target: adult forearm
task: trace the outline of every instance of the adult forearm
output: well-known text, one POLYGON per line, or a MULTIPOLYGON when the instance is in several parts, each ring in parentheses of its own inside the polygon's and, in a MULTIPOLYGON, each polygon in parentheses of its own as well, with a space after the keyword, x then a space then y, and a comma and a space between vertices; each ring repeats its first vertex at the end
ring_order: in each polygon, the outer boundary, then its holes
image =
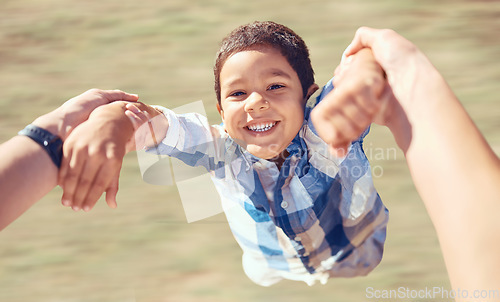
MULTIPOLYGON (((16 219, 57 185, 57 177, 58 169, 46 151, 40 145, 30 138, 26 136, 18 135, 0 145, 0 153, 2 156, 0 163, 0 190, 1 194, 0 201, 0 230, 4 228, 16 219)), ((53 111, 39 117, 32 122, 32 124, 48 131, 64 140, 66 138, 68 126, 64 121, 66 114, 61 106, 53 111)))
MULTIPOLYGON (((0 163, 0 190, 1 194, 0 201, 0 230, 4 228, 16 219, 57 185, 57 177, 58 169, 46 151, 37 143, 27 136, 18 135, 0 145, 0 153, 2 156, 0 163)), ((63 118, 65 115, 64 110, 59 107, 53 111, 39 117, 32 122, 33 125, 40 127, 65 140, 67 126, 63 118)))
POLYGON ((57 169, 49 156, 41 146, 26 136, 17 136, 0 145, 0 154, 2 154, 2 159, 0 162, 0 230, 4 228, 17 218, 36 202, 56 186, 57 180, 57 169))
POLYGON ((409 123, 404 132, 402 127, 392 130, 398 141, 408 141, 405 152, 408 165, 416 187, 423 200, 436 229, 452 283, 455 288, 492 289, 500 284, 500 244, 497 240, 500 235, 500 220, 496 217, 500 210, 500 162, 445 81, 433 66, 425 58, 420 57, 414 71, 415 76, 405 92, 413 97, 402 99, 402 108, 409 123))
POLYGON ((500 211, 500 166, 499 159, 493 152, 458 100, 442 77, 425 56, 415 45, 392 30, 362 27, 357 31, 353 40, 344 53, 345 58, 365 47, 371 48, 375 57, 384 69, 395 97, 390 100, 387 111, 382 111, 384 122, 392 132, 398 144, 404 152, 416 187, 435 226, 453 287, 463 289, 497 289, 500 282, 500 244, 497 240, 500 235, 500 220, 496 217, 500 211))

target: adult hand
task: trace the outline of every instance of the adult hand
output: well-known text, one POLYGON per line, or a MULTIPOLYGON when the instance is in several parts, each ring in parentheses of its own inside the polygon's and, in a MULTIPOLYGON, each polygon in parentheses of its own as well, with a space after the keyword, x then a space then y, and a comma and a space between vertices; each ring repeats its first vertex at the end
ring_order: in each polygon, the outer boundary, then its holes
POLYGON ((336 156, 345 156, 350 143, 359 137, 365 130, 377 117, 381 111, 385 111, 385 105, 392 94, 386 83, 381 67, 374 59, 369 49, 364 49, 345 60, 336 69, 333 83, 335 87, 311 112, 311 118, 319 135, 331 148, 331 153, 336 156))
POLYGON ((417 72, 433 66, 425 56, 414 44, 391 29, 375 29, 367 27, 362 27, 357 30, 351 43, 344 52, 342 61, 364 48, 370 48, 376 61, 379 63, 386 73, 387 79, 397 100, 404 104, 409 102, 414 98, 415 80, 425 76, 417 72))
POLYGON ((136 109, 141 112, 133 119, 129 114, 125 114, 128 102, 115 102, 108 105, 100 107, 92 112, 88 120, 77 127, 65 142, 63 151, 64 155, 59 175, 59 183, 63 189, 62 203, 66 206, 70 206, 76 211, 81 210, 90 211, 102 194, 106 191, 106 201, 111 208, 117 207, 116 198, 118 187, 118 180, 123 158, 127 152, 135 149, 134 130, 149 119, 149 117, 159 114, 156 110, 142 103, 134 103, 136 109))
POLYGON ((99 106, 120 100, 131 102, 135 102, 139 99, 137 95, 131 94, 118 90, 109 90, 91 89, 67 101, 62 105, 53 111, 36 119, 33 123, 34 124, 45 129, 58 136, 64 141, 75 127, 87 120, 91 112, 99 106))
MULTIPOLYGON (((0 191, 3 195, 0 199, 0 230, 8 225, 55 187, 57 183, 57 176, 58 170, 45 150, 28 137, 18 135, 0 145, 0 153, 2 157, 0 164, 0 191)), ((45 129, 65 140, 70 131, 87 119, 92 111, 99 106, 121 99, 134 102, 139 98, 135 95, 128 94, 117 90, 108 91, 92 89, 68 101, 60 107, 36 119, 31 123, 45 129)))
POLYGON ((450 99, 451 91, 445 81, 426 56, 411 42, 392 30, 388 29, 375 29, 367 27, 362 27, 357 30, 352 42, 346 49, 343 55, 343 60, 365 48, 371 49, 375 59, 385 71, 390 89, 394 96, 389 103, 381 124, 387 126, 392 132, 399 147, 406 153, 411 143, 413 135, 412 124, 415 120, 425 120, 429 117, 426 108, 430 105, 429 100, 432 99, 429 94, 435 95, 437 99, 450 99))

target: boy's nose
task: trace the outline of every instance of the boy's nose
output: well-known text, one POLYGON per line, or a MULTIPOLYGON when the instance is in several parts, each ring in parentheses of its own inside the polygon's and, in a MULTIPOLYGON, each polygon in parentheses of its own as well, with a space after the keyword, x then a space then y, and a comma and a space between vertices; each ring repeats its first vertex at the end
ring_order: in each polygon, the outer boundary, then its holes
POLYGON ((265 110, 269 108, 269 102, 260 94, 256 92, 253 92, 247 99, 245 105, 245 111, 247 112, 251 112, 265 110))

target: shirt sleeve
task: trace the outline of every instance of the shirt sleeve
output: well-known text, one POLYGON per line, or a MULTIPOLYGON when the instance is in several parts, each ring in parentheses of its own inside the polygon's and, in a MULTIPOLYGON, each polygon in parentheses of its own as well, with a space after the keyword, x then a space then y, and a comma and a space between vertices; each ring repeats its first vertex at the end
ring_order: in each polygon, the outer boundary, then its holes
POLYGON ((157 147, 149 148, 147 152, 170 156, 178 159, 190 166, 194 167, 201 166, 207 169, 207 171, 213 171, 223 164, 223 157, 225 133, 220 127, 214 126, 210 126, 206 117, 198 113, 176 114, 172 111, 164 107, 154 106, 164 114, 168 121, 169 127, 165 138, 159 143, 157 147))
MULTIPOLYGON (((224 164, 223 158, 225 147, 224 143, 227 137, 222 127, 209 125, 207 119, 204 115, 197 113, 177 114, 166 108, 158 106, 153 106, 165 116, 168 121, 168 128, 163 140, 147 150, 138 150, 137 155, 143 180, 147 183, 157 185, 176 185, 185 213, 188 222, 197 221, 221 213, 222 207, 219 195, 212 179, 212 175, 224 175, 224 164)), ((148 132, 154 138, 159 136, 154 133, 148 132)), ((154 127, 149 127, 149 131, 154 131, 154 127)), ((159 114, 157 118, 164 118, 159 114)))

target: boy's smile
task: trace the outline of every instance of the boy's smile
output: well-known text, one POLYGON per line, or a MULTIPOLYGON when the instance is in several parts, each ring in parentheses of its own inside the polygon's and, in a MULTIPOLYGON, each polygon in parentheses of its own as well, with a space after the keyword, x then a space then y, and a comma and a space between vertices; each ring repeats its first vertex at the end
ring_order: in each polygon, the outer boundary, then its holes
MULTIPOLYGON (((235 53, 226 60, 220 72, 221 94, 221 108, 218 106, 227 133, 238 143, 244 147, 251 153, 259 158, 270 159, 279 155, 290 143, 303 125, 305 99, 300 81, 297 74, 282 54, 277 50, 268 46, 262 46, 235 53)), ((310 89, 315 90, 317 86, 313 84, 310 89)))

